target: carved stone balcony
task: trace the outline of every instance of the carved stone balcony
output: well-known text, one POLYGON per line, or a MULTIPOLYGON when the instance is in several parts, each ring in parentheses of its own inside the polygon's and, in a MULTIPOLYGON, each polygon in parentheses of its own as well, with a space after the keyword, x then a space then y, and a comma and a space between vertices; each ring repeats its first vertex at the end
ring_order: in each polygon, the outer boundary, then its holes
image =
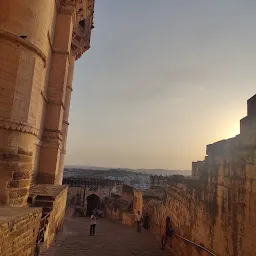
POLYGON ((91 29, 93 25, 92 22, 92 16, 88 16, 88 17, 76 24, 74 27, 72 38, 72 50, 73 56, 77 59, 86 51, 89 49, 90 45, 90 43, 91 29))

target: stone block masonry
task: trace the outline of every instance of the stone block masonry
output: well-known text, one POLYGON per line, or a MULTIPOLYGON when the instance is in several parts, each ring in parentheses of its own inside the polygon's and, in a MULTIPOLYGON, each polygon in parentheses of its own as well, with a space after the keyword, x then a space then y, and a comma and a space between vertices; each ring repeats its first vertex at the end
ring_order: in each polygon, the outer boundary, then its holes
POLYGON ((66 149, 66 141, 74 65, 75 61, 90 48, 90 37, 93 24, 94 0, 2 0, 0 4, 1 13, 0 18, 0 208, 0 250, 0 256, 17 256, 33 255, 37 248, 36 243, 37 237, 43 240, 47 247, 51 244, 56 234, 61 230, 65 210, 67 195, 67 188, 62 186, 63 172, 66 149), (42 186, 35 196, 31 198, 42 210, 36 208, 26 209, 31 183, 48 184, 42 186), (38 233, 39 224, 44 226, 38 233))
POLYGON ((0 1, 1 16, 0 21, 0 187, 0 205, 19 206, 25 206, 31 181, 42 184, 62 184, 64 161, 66 150, 66 142, 74 65, 75 61, 85 52, 89 49, 91 31, 93 24, 94 0, 64 0, 56 1, 26 0, 14 0, 10 1, 0 1))
POLYGON ((42 212, 42 210, 38 208, 24 208, 4 207, 0 207, 0 256, 29 256, 34 255, 36 244, 37 236, 39 229, 42 212))
POLYGON ((39 252, 45 251, 44 250, 48 249, 54 240, 55 236, 62 230, 66 207, 67 195, 68 190, 67 186, 53 185, 45 185, 35 184, 31 186, 30 191, 29 199, 31 199, 30 207, 41 207, 42 209, 43 217, 46 218, 46 222, 42 228, 44 229, 43 238, 38 245, 39 252))
MULTIPOLYGON (((163 232, 166 215, 170 215, 175 230, 178 234, 198 244, 203 246, 217 255, 224 256, 252 256, 256 255, 256 246, 255 242, 256 230, 256 191, 255 187, 256 173, 256 136, 256 127, 255 125, 256 117, 254 109, 256 109, 256 96, 253 96, 248 102, 248 112, 247 116, 241 120, 240 134, 233 138, 214 143, 207 146, 207 157, 202 161, 192 163, 192 177, 186 178, 179 176, 175 176, 171 177, 166 180, 165 192, 160 200, 155 199, 149 200, 144 203, 144 210, 150 213, 152 230, 159 236, 163 232)), ((205 251, 175 236, 172 240, 172 249, 175 256, 184 256, 189 255, 193 256, 204 255, 205 251)))
POLYGON ((4 204, 9 204, 10 206, 21 205, 25 205, 27 200, 30 182, 30 172, 32 164, 32 156, 23 152, 13 153, 9 152, 3 153, 3 151, 0 155, 0 167, 5 171, 2 171, 2 179, 0 179, 1 188, 0 193, 0 200, 4 204))

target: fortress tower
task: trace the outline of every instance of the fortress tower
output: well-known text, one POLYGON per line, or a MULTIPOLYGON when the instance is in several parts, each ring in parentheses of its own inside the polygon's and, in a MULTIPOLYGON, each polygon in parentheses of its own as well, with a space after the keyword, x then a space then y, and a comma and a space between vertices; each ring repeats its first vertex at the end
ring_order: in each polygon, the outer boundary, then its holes
POLYGON ((12 0, 10 1, 0 1, 1 14, 0 19, 0 205, 19 206, 26 206, 27 199, 31 182, 43 184, 62 184, 63 171, 68 127, 68 122, 74 65, 75 61, 85 52, 89 49, 91 32, 93 25, 94 0, 12 0))

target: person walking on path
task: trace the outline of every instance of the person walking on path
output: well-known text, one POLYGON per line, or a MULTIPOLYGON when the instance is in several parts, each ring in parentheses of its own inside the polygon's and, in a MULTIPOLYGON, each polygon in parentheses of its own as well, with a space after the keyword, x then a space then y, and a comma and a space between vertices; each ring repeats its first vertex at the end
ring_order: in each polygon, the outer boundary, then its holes
POLYGON ((140 234, 141 231, 141 227, 142 217, 140 213, 140 211, 138 211, 136 215, 136 218, 137 230, 140 234))
POLYGON ((164 250, 166 245, 169 238, 171 238, 174 232, 174 231, 171 224, 171 218, 168 216, 166 217, 165 230, 162 236, 161 241, 161 245, 162 245, 161 249, 164 250))
POLYGON ((149 229, 149 225, 150 221, 148 213, 145 213, 144 217, 143 215, 143 227, 147 232, 149 229))
POLYGON ((90 236, 93 236, 91 235, 95 236, 96 221, 96 217, 93 215, 91 215, 90 222, 90 236))

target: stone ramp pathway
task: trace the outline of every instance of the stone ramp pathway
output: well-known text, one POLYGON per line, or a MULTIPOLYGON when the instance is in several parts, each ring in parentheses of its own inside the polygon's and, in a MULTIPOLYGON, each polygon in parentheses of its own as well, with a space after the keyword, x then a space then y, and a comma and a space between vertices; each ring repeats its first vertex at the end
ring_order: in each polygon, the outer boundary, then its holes
POLYGON ((106 219, 97 219, 96 236, 89 236, 89 218, 67 217, 65 219, 64 231, 58 236, 56 241, 47 252, 44 253, 43 256, 101 256, 130 256, 134 255, 147 256, 163 256, 170 255, 170 252, 160 250, 160 245, 153 235, 147 232, 137 233, 135 229, 126 225, 118 224, 106 219))

